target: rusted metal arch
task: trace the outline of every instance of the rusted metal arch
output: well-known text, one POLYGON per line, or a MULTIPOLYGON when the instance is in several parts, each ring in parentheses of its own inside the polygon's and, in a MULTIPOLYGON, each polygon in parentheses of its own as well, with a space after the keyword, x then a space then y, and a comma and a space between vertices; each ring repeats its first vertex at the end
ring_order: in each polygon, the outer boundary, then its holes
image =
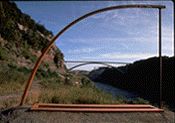
MULTIPOLYGON (((160 51, 161 43, 161 27, 160 29, 161 23, 161 9, 163 9, 166 7, 162 5, 153 5, 139 4, 135 4, 133 5, 121 5, 108 7, 101 9, 96 10, 92 12, 86 14, 73 21, 69 24, 66 26, 52 38, 48 45, 43 51, 41 55, 38 59, 36 63, 28 80, 23 94, 21 99, 20 106, 22 106, 25 102, 27 98, 29 91, 30 88, 32 84, 34 78, 39 67, 39 66, 41 63, 45 55, 49 50, 52 46, 52 45, 59 36, 60 36, 67 30, 72 26, 77 23, 86 18, 93 15, 107 11, 109 11, 117 9, 135 8, 147 8, 158 9, 159 11, 159 51, 160 63, 160 67, 162 66, 161 49, 160 51)), ((160 74, 162 73, 162 69, 160 69, 160 74)), ((162 79, 159 80, 161 80, 160 85, 162 84, 162 79)))

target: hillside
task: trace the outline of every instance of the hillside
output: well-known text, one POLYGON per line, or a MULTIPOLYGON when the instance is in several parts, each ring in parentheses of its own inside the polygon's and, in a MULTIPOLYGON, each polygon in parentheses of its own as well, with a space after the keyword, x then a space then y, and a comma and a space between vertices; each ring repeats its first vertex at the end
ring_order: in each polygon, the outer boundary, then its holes
MULTIPOLYGON (((19 97, 24 87, 34 65, 36 61, 41 54, 43 49, 47 46, 50 40, 53 36, 52 32, 47 30, 44 26, 40 24, 35 22, 30 16, 20 11, 14 2, 0 2, 0 66, 0 96, 2 96, 0 99, 0 105, 6 105, 8 106, 7 102, 1 102, 1 99, 4 100, 9 96, 15 98, 15 95, 19 97)), ((64 57, 62 52, 54 44, 44 58, 44 59, 37 72, 32 88, 34 93, 38 93, 40 89, 39 89, 44 82, 64 82, 66 77, 71 75, 67 72, 66 68, 64 64, 64 57)), ((77 77, 72 75, 75 79, 77 77)))
MULTIPOLYGON (((52 32, 48 30, 42 25, 34 21, 30 16, 20 11, 14 2, 0 2, 0 108, 8 107, 15 104, 19 103, 20 97, 21 99, 22 92, 32 70, 38 58, 41 54, 43 49, 47 46, 50 40, 53 36, 52 32)), ((33 97, 38 98, 39 94, 41 90, 43 81, 55 81, 64 82, 66 72, 66 68, 64 64, 64 57, 62 52, 54 44, 46 55, 36 74, 32 87, 32 92, 31 90, 30 95, 33 99, 33 97)), ((32 101, 29 102, 32 103, 32 101)))
MULTIPOLYGON (((44 26, 40 24, 35 22, 30 16, 20 11, 14 2, 0 2, 0 110, 15 106, 19 104, 21 97, 27 81, 36 62, 38 58, 41 54, 43 50, 48 44, 50 40, 53 36, 52 32, 47 30, 44 26)), ((86 76, 76 73, 72 73, 67 70, 64 61, 64 56, 62 52, 54 44, 46 55, 39 68, 37 72, 31 87, 29 91, 29 96, 27 97, 26 104, 30 105, 36 102, 57 103, 105 103, 118 102, 118 100, 114 101, 111 95, 101 91, 94 87, 93 83, 86 76)))
MULTIPOLYGON (((159 58, 153 57, 155 58, 151 58, 144 60, 137 61, 132 64, 127 65, 119 68, 127 69, 127 72, 123 73, 119 72, 116 68, 100 68, 90 72, 89 76, 93 81, 102 82, 108 84, 124 89, 136 92, 137 93, 142 97, 149 100, 153 103, 157 103, 159 99, 159 58), (104 71, 100 74, 97 74, 101 71, 104 71)), ((173 97, 175 97, 175 91, 174 84, 175 86, 174 75, 174 57, 163 57, 163 86, 162 84, 163 90, 163 99, 164 103, 174 109, 175 101, 173 97)))
MULTIPOLYGON (((12 65, 18 67, 25 67, 29 69, 31 69, 39 56, 41 55, 43 48, 45 48, 49 42, 49 41, 53 36, 52 32, 47 30, 44 26, 40 24, 35 22, 30 16, 21 12, 17 7, 15 3, 11 2, 0 2, 0 55, 0 60, 1 64, 7 64, 12 65)), ((58 66, 62 67, 62 72, 64 72, 63 57, 63 55, 59 49, 54 45, 53 46, 45 58, 42 68, 46 70, 52 70, 52 71, 56 70, 58 66), (59 65, 57 65, 56 61, 56 59, 54 63, 54 57, 60 58, 58 59, 61 61, 57 61, 59 65)))

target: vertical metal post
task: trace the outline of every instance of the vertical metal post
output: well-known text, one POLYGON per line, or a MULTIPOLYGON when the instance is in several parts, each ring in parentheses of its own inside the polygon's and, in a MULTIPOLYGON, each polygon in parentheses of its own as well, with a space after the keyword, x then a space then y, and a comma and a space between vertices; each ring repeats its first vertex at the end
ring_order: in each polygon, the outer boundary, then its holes
POLYGON ((159 22, 158 20, 159 25, 158 23, 159 27, 158 28, 159 34, 158 38, 159 42, 159 56, 160 64, 159 62, 160 66, 160 80, 158 81, 160 81, 159 85, 160 83, 159 87, 160 86, 159 90, 160 88, 159 92, 160 96, 159 94, 159 108, 162 108, 162 39, 161 30, 162 32, 161 27, 161 8, 159 8, 159 18, 158 16, 159 20, 158 18, 159 22))

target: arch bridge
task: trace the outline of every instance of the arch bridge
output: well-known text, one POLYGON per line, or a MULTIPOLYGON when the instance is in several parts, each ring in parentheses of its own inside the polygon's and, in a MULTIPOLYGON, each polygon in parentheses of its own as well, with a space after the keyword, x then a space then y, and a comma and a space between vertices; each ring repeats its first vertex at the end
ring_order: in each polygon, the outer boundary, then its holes
POLYGON ((115 69, 122 73, 125 73, 127 71, 122 70, 117 67, 113 65, 110 64, 112 64, 119 65, 117 64, 123 65, 127 65, 131 63, 123 62, 118 62, 104 61, 65 61, 65 63, 68 63, 77 64, 75 63, 79 64, 69 68, 68 71, 72 71, 77 68, 83 66, 87 65, 96 64, 103 65, 109 68, 117 68, 115 69))

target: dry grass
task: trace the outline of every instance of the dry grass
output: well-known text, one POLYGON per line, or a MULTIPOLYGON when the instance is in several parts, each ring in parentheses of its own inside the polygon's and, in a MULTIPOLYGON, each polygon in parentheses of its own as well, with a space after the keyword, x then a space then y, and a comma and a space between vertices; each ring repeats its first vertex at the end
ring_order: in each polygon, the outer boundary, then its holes
MULTIPOLYGON (((16 95, 12 93, 10 94, 9 94, 6 96, 1 96, 0 98, 4 97, 2 98, 4 99, 0 99, 0 109, 10 108, 11 107, 18 106, 20 103, 21 98, 22 94, 23 93, 20 93, 16 95)), ((28 97, 27 98, 26 103, 24 104, 30 105, 34 104, 33 103, 38 101, 39 97, 39 92, 30 92, 28 97)))
POLYGON ((111 94, 108 94, 95 88, 96 87, 81 87, 66 85, 57 85, 58 87, 54 89, 52 88, 46 89, 45 87, 42 91, 42 93, 39 98, 39 102, 52 103, 59 103, 72 104, 76 103, 77 104, 81 103, 82 104, 98 104, 117 103, 115 104, 121 103, 125 103, 121 100, 113 99, 111 94))
POLYGON ((0 109, 3 109, 16 106, 18 105, 20 100, 19 99, 21 98, 7 98, 9 99, 1 100, 0 103, 0 109))
POLYGON ((0 96, 5 95, 13 94, 18 93, 22 91, 24 87, 21 83, 15 83, 9 82, 11 83, 6 83, 0 84, 0 96))
POLYGON ((21 98, 22 91, 24 87, 22 84, 18 83, 9 82, 11 83, 6 83, 0 84, 0 109, 5 108, 7 108, 15 106, 19 104, 20 96, 21 98))

